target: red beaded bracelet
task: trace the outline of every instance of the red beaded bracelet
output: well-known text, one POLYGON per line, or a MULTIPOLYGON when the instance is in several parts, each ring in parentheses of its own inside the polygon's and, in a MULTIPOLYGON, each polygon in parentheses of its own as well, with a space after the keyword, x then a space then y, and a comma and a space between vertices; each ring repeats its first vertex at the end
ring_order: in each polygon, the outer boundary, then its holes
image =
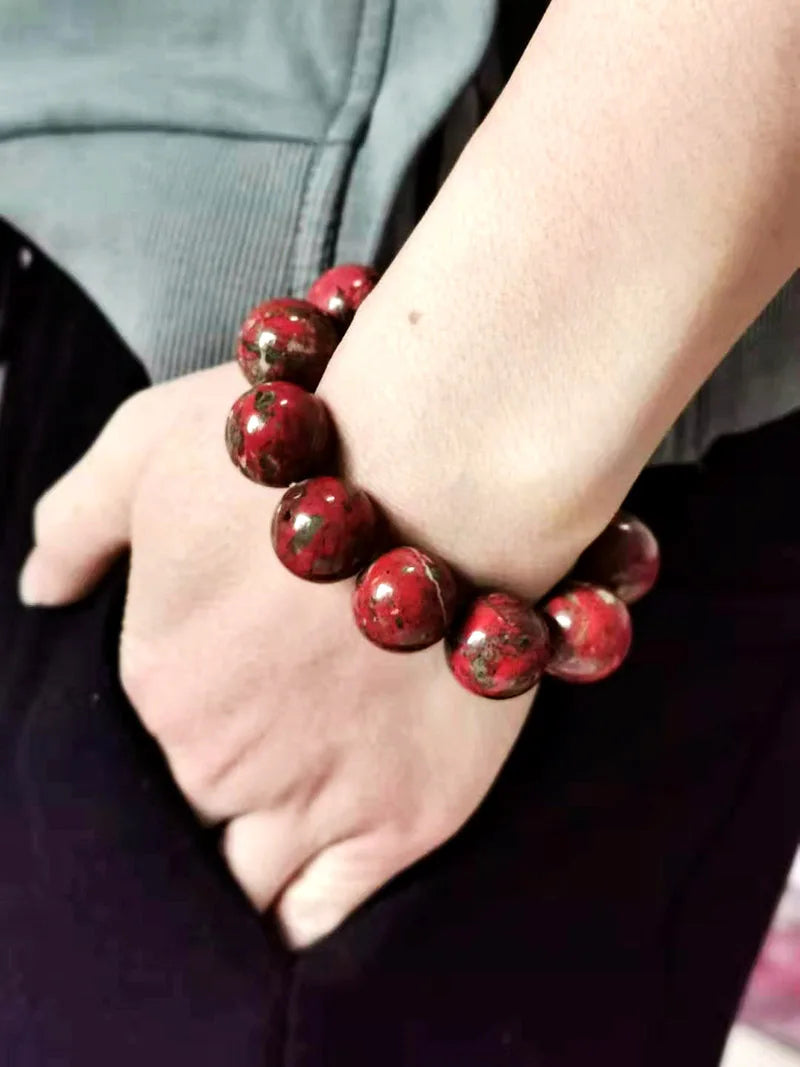
POLYGON ((227 418, 225 440, 231 459, 248 478, 269 486, 288 486, 275 511, 271 529, 273 547, 282 564, 301 579, 328 583, 358 575, 352 597, 354 620, 368 641, 390 651, 416 651, 445 639, 446 659, 455 678, 470 692, 492 699, 505 699, 530 691, 545 674, 576 684, 605 679, 623 663, 632 642, 632 625, 627 605, 641 599, 655 584, 660 562, 658 542, 646 524, 622 511, 578 560, 568 581, 539 606, 503 591, 477 595, 455 621, 459 587, 449 566, 417 548, 401 545, 370 560, 376 543, 377 515, 369 495, 321 471, 332 452, 333 426, 324 404, 313 393, 333 353, 340 335, 378 279, 372 268, 347 264, 327 272, 311 286, 307 300, 279 299, 259 304, 247 317, 237 340, 236 356, 251 388, 235 402, 227 418))

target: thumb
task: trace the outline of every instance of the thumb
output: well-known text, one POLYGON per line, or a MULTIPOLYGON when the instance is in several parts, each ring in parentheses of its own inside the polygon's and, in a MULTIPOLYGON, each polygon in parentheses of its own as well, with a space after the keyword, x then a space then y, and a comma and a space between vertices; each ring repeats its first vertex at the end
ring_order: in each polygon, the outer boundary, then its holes
POLYGON ((90 449, 78 463, 40 498, 34 510, 34 545, 19 576, 19 597, 28 606, 57 606, 75 601, 89 592, 128 543, 131 507, 134 489, 159 421, 152 417, 149 395, 152 389, 130 398, 117 410, 90 449))
POLYGON ((344 921, 354 910, 393 877, 417 859, 418 855, 389 849, 376 833, 368 837, 353 838, 333 844, 313 858, 283 892, 277 904, 277 916, 289 945, 296 949, 302 949, 330 933, 344 921))

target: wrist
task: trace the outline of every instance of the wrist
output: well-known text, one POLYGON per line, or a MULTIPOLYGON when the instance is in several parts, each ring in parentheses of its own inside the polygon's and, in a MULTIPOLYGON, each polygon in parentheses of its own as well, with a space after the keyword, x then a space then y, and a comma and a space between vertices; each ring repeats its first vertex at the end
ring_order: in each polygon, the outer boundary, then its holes
POLYGON ((411 324, 375 292, 341 345, 318 390, 332 412, 341 446, 342 474, 368 492, 388 518, 397 541, 414 544, 440 556, 476 586, 508 589, 537 599, 568 570, 576 557, 607 523, 627 489, 592 485, 575 449, 559 429, 556 413, 537 419, 536 404, 520 403, 516 413, 501 401, 483 403, 482 394, 492 385, 477 374, 472 380, 453 369, 466 342, 450 333, 450 354, 444 355, 440 339, 411 324), (383 357, 378 364, 372 357, 380 345, 383 357), (429 352, 438 352, 442 358, 432 361, 429 352))

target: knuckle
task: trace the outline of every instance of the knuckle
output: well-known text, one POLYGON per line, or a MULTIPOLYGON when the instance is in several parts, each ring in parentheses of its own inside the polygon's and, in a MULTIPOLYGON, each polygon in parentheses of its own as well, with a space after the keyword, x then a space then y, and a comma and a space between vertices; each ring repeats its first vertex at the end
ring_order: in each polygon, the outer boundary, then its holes
POLYGON ((241 797, 241 782, 237 782, 236 770, 239 766, 238 756, 220 750, 219 746, 188 741, 179 745, 164 746, 173 779, 178 787, 194 806, 214 821, 229 817, 240 805, 237 799, 241 797))
POLYGON ((191 801, 207 810, 213 807, 218 788, 215 769, 193 749, 178 748, 168 753, 171 773, 175 782, 183 794, 191 801))
POLYGON ((456 813, 449 805, 427 810, 415 829, 413 840, 415 846, 421 854, 427 854, 443 844, 455 834, 462 824, 464 820, 460 812, 456 813))
POLYGON ((124 632, 120 650, 119 675, 122 687, 144 728, 154 739, 165 754, 172 777, 180 790, 193 804, 209 815, 227 808, 230 794, 242 787, 242 771, 252 746, 252 738, 242 738, 227 728, 225 719, 206 707, 189 685, 176 684, 174 665, 155 641, 125 636, 124 632))
POLYGON ((148 642, 133 641, 123 636, 120 648, 119 675, 122 688, 146 729, 166 751, 185 741, 190 720, 185 700, 181 699, 174 686, 170 685, 167 676, 167 671, 156 646, 148 642))
POLYGON ((137 645, 126 639, 123 632, 123 639, 120 646, 119 675, 123 690, 131 703, 141 716, 148 703, 149 690, 148 682, 153 672, 147 668, 146 662, 148 658, 142 654, 141 646, 137 645))
POLYGON ((109 418, 87 456, 93 461, 101 464, 121 448, 130 449, 132 443, 137 441, 139 434, 138 430, 145 415, 145 393, 135 393, 123 401, 115 410, 109 418))
POLYGON ((112 414, 105 426, 104 433, 114 433, 118 431, 127 429, 131 423, 138 422, 145 412, 147 407, 149 390, 142 390, 132 394, 122 401, 112 414))
POLYGON ((142 441, 146 439, 153 422, 149 394, 151 390, 147 389, 133 394, 124 400, 114 411, 85 457, 87 467, 91 469, 95 475, 106 475, 115 468, 123 458, 129 459, 132 453, 140 453, 142 441))
POLYGON ((172 763, 176 778, 184 789, 193 796, 213 799, 225 786, 238 763, 238 757, 230 753, 224 746, 187 741, 184 744, 173 744, 172 763))
POLYGON ((428 817, 412 822, 404 821, 400 824, 389 827, 381 837, 380 848, 381 859, 386 866, 399 869, 409 866, 434 849, 444 838, 440 838, 428 817))
POLYGON ((130 395, 117 407, 104 427, 101 436, 104 445, 115 455, 120 449, 129 452, 132 442, 145 440, 151 442, 158 439, 179 416, 181 408, 181 392, 177 390, 184 382, 179 379, 175 381, 148 387, 130 395))

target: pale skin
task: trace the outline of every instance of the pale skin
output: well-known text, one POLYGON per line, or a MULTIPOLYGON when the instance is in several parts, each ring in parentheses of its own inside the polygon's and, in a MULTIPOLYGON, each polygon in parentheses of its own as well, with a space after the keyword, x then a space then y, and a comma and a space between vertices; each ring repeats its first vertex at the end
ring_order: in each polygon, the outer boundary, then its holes
MULTIPOLYGON (((618 0, 613 4, 555 0, 506 91, 400 256, 360 312, 320 386, 343 438, 347 471, 387 510, 406 540, 437 551, 480 584, 541 596, 608 521, 666 429, 723 355, 800 263, 800 5, 784 0, 618 0)), ((22 576, 21 593, 30 604, 57 605, 82 597, 128 543, 133 558, 120 652, 123 683, 144 724, 162 744, 177 782, 203 818, 227 824, 223 846, 232 874, 258 908, 274 906, 289 943, 301 948, 331 931, 388 879, 456 832, 484 798, 529 713, 527 696, 493 706, 464 692, 448 674, 440 647, 403 657, 383 653, 364 642, 350 621, 348 584, 313 587, 284 572, 269 549, 267 523, 279 493, 250 484, 231 467, 220 441, 226 410, 244 384, 230 364, 147 391, 126 403, 85 458, 44 496, 35 512, 35 549, 22 576)))

